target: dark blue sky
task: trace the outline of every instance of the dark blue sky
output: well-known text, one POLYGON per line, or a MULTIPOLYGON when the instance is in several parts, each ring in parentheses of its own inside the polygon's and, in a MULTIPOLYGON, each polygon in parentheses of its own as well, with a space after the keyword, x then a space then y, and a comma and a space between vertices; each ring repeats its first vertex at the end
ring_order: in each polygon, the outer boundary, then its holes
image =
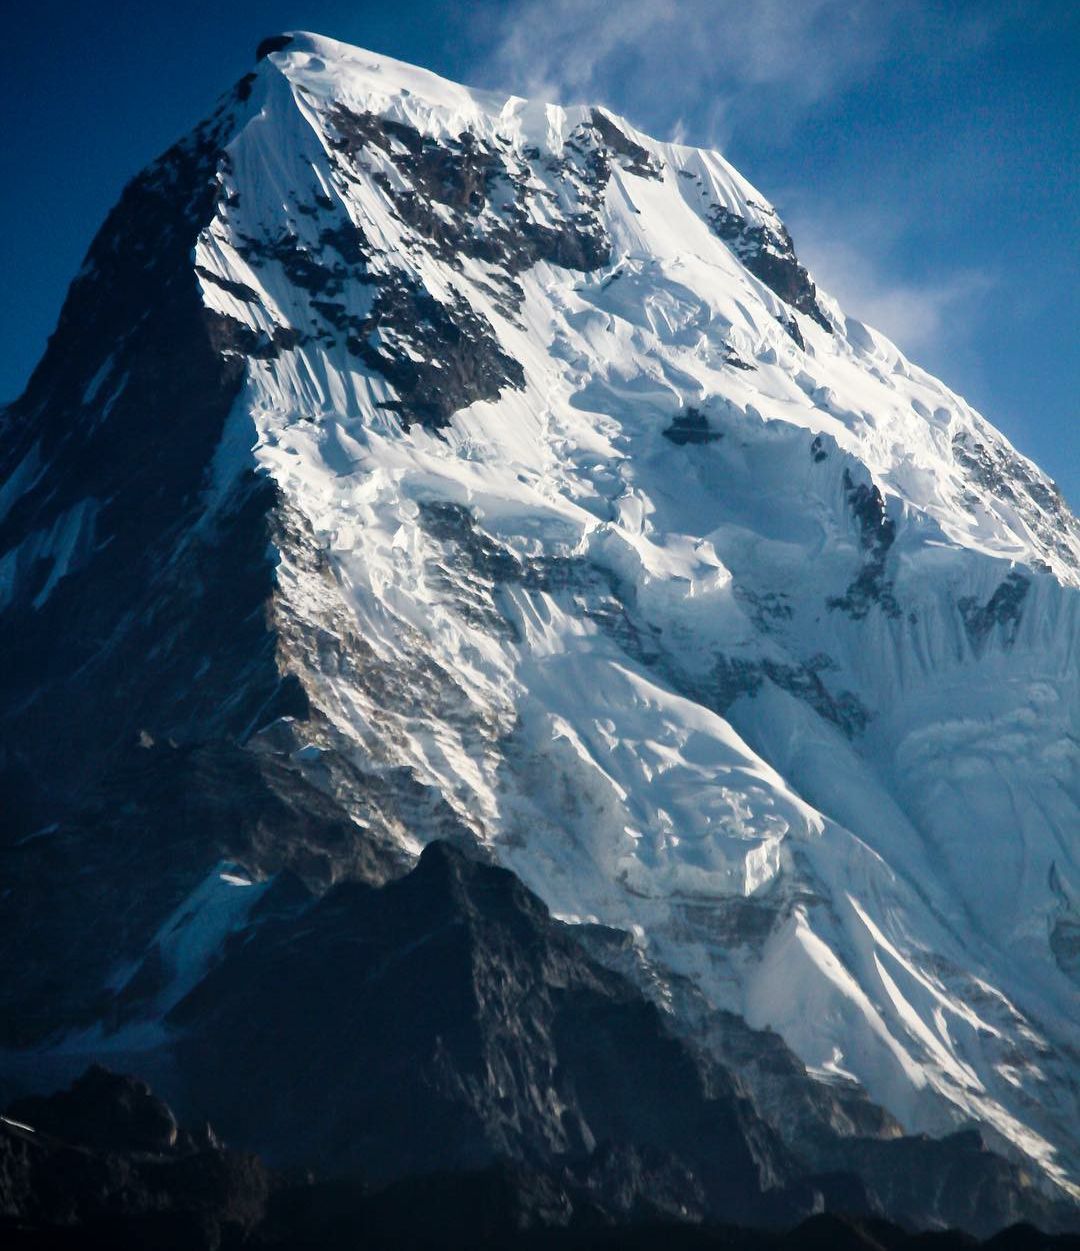
POLYGON ((96 228, 128 178, 206 112, 216 95, 247 70, 260 37, 289 27, 316 30, 478 85, 608 103, 649 133, 717 147, 782 210, 801 253, 824 287, 965 396, 1059 481, 1074 506, 1080 505, 1080 435, 1078 431, 1080 236, 1080 6, 1067 0, 620 0, 422 0, 408 5, 338 0, 63 3, 44 1, 12 10, 5 21, 0 197, 0 398, 19 392, 55 322, 63 295, 96 228))

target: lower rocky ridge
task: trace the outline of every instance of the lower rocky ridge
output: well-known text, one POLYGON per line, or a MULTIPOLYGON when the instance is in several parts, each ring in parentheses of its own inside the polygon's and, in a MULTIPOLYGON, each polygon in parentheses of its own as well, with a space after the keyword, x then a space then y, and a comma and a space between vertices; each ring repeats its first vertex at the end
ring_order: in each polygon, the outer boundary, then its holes
MULTIPOLYGON (((1076 1211, 1047 1197, 1019 1168, 988 1150, 974 1132, 936 1140, 898 1137, 898 1126, 861 1096, 815 1083, 777 1037, 753 1032, 737 1019, 708 1018, 710 1056, 618 968, 619 935, 563 925, 508 871, 479 862, 444 842, 430 843, 414 869, 398 878, 373 849, 351 880, 329 885, 319 871, 318 847, 340 837, 331 812, 311 815, 284 841, 295 853, 260 884, 232 888, 256 892, 205 975, 185 981, 185 966, 164 936, 158 961, 145 960, 114 998, 109 1033, 84 1034, 74 1049, 84 1058, 134 1057, 185 1117, 209 1118, 228 1142, 263 1155, 269 1166, 219 1150, 214 1134, 185 1135, 161 1102, 127 1085, 123 1117, 99 1106, 108 1086, 99 1073, 83 1079, 63 1101, 23 1098, 10 1106, 7 1126, 0 1191, 7 1216, 24 1224, 114 1222, 116 1245, 161 1221, 190 1231, 177 1243, 155 1233, 156 1245, 215 1246, 257 1235, 267 1245, 331 1245, 342 1228, 391 1239, 400 1223, 418 1245, 452 1245, 478 1209, 491 1213, 478 1238, 496 1244, 514 1229, 560 1229, 556 1245, 580 1231, 656 1221, 784 1228, 822 1211, 850 1212, 923 1226, 959 1226, 980 1237, 1023 1219, 1053 1230, 1079 1225, 1076 1211), (298 1187, 272 1175, 267 1167, 363 1177, 370 1192, 354 1182, 298 1187), (118 1133, 127 1133, 132 1151, 118 1157, 118 1133)), ((256 826, 279 804, 295 816, 312 797, 287 793, 285 780, 259 767, 248 780, 252 797, 271 792, 256 826)), ((41 1056, 26 1087, 56 1085, 41 1056)), ((236 864, 226 876, 241 882, 256 875, 236 864)), ((744 1245, 817 1245, 767 1240, 744 1245)))
POLYGON ((932 1244, 944 1251, 982 1246, 1008 1251, 1063 1250, 1080 1245, 1076 1235, 1046 1235, 1032 1225, 1016 1224, 983 1243, 958 1230, 919 1235, 863 1210, 844 1214, 819 1212, 786 1227, 782 1217, 757 1228, 715 1225, 684 1205, 688 1179, 655 1151, 607 1149, 587 1161, 548 1168, 501 1159, 481 1168, 414 1175, 380 1187, 358 1172, 326 1179, 271 1169, 259 1157, 224 1146, 208 1123, 194 1132, 179 1125, 171 1109, 141 1081, 94 1066, 64 1092, 15 1101, 0 1120, 0 1234, 5 1246, 23 1251, 108 1246, 116 1251, 146 1247, 209 1251, 239 1247, 288 1248, 474 1248, 514 1246, 543 1248, 648 1247, 726 1248, 730 1251, 812 1248, 895 1251, 932 1244))
MULTIPOLYGON (((0 913, 0 942, 13 956, 0 989, 0 1048, 32 1048, 69 1031, 99 1027, 108 1036, 133 1023, 157 1019, 190 985, 226 934, 245 925, 263 891, 258 881, 287 873, 301 890, 324 890, 344 875, 378 882, 405 871, 403 856, 373 839, 335 801, 305 781, 287 757, 220 741, 193 745, 156 742, 145 733, 80 810, 30 838, 0 849, 0 876, 10 892, 0 913), (40 881, 66 881, 78 864, 78 889, 53 890, 45 908, 33 888, 40 881)), ((378 805, 380 782, 368 778, 368 810, 378 805)))

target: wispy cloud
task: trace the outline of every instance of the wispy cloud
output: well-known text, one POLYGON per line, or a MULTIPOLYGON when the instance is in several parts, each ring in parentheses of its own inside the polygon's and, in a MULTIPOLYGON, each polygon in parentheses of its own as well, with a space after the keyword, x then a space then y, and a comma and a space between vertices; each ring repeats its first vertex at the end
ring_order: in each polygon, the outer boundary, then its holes
POLYGON ((961 1, 944 12, 922 0, 807 0, 575 0, 505 0, 494 23, 485 9, 486 77, 516 91, 562 101, 633 102, 632 119, 679 125, 693 142, 708 142, 716 137, 701 133, 701 118, 723 119, 726 125, 781 125, 865 78, 886 58, 900 56, 939 65, 983 47, 1005 23, 1016 19, 1019 0, 989 0, 970 6, 961 1))
MULTIPOLYGON (((993 0, 942 7, 922 0, 798 0, 510 0, 489 37, 486 79, 540 98, 608 103, 648 131, 681 141, 725 148, 737 137, 768 135, 779 148, 809 119, 843 102, 843 96, 893 60, 912 73, 933 74, 951 63, 978 53, 1024 12, 1019 0, 993 0)), ((910 224, 854 186, 829 188, 827 204, 812 170, 802 169, 794 200, 809 209, 789 219, 801 255, 827 290, 852 313, 884 331, 905 350, 935 363, 964 349, 983 299, 996 283, 991 273, 971 268, 942 270, 929 279, 916 279, 900 260, 910 224)))
POLYGON ((907 226, 895 213, 881 214, 871 205, 863 204, 844 209, 798 213, 792 221, 800 256, 826 290, 850 313, 885 333, 907 353, 927 362, 937 362, 963 348, 981 319, 981 310, 999 280, 988 268, 959 267, 926 279, 903 275, 895 254, 907 226))
POLYGON ((522 93, 563 101, 601 101, 619 106, 635 120, 700 143, 720 143, 742 125, 758 125, 786 129, 816 105, 862 80, 898 48, 939 57, 981 45, 994 27, 993 2, 970 16, 953 14, 947 40, 919 0, 897 0, 886 6, 875 0, 627 0, 512 0, 500 7, 501 17, 489 33, 485 77, 522 93))

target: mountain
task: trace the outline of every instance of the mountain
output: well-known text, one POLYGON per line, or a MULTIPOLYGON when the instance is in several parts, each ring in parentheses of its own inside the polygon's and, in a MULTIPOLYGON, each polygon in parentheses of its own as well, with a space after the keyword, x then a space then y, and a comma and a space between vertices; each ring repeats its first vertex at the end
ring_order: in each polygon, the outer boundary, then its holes
MULTIPOLYGON (((730 1227, 693 1228, 657 1212, 630 1231, 576 1178, 505 1163, 458 1174, 445 1171, 374 1190, 356 1175, 324 1183, 271 1170, 256 1157, 224 1148, 208 1125, 194 1132, 179 1125, 171 1108, 141 1082, 92 1065, 68 1090, 18 1101, 0 1121, 0 1231, 13 1251, 75 1251, 106 1246, 116 1251, 166 1247, 194 1251, 255 1247, 292 1251, 309 1248, 471 1249, 481 1247, 581 1248, 670 1246, 754 1251, 849 1247, 853 1251, 898 1251, 926 1244, 926 1239, 878 1219, 815 1215, 785 1233, 730 1227)), ((957 1231, 931 1236, 942 1251, 963 1251, 981 1245, 1007 1251, 1066 1251, 1077 1243, 1073 1236, 1044 1236, 1030 1226, 1016 1225, 982 1244, 957 1231)))
POLYGON ((705 1219, 795 1219, 824 1203, 987 1232, 1017 1217, 1064 1225, 1080 1193, 1080 678, 1080 527, 1052 482, 958 397, 816 287, 775 209, 716 153, 654 141, 603 108, 565 108, 479 92, 317 35, 264 40, 256 65, 202 124, 131 182, 94 241, 27 392, 0 415, 0 779, 2 838, 0 1073, 7 1095, 58 1085, 94 1059, 131 1068, 274 1163, 360 1166, 386 1183, 435 1167, 575 1167, 606 1201, 655 1190, 705 1219))

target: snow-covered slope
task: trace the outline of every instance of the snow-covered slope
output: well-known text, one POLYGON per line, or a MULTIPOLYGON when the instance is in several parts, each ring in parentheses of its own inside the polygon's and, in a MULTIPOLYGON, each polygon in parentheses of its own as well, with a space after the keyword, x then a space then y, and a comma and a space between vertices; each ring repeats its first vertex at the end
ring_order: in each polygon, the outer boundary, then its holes
MULTIPOLYGON (((631 929, 658 984, 685 976, 711 1004, 775 1029, 822 1081, 856 1081, 913 1132, 978 1122, 1065 1185, 1080 1179, 1080 667, 1080 529, 1051 482, 960 398, 815 288, 770 204, 716 153, 653 141, 610 112, 495 97, 317 35, 276 39, 220 125, 224 153, 193 261, 225 355, 244 371, 201 501, 203 532, 235 508, 255 469, 276 488, 274 629, 277 667, 301 684, 309 715, 269 726, 314 783, 346 800, 358 821, 412 853, 438 834, 478 840, 562 916, 631 929)), ((0 557, 0 597, 15 597, 30 565, 52 562, 33 592, 43 603, 93 545, 97 500, 86 499, 0 557)), ((84 397, 105 424, 127 377, 112 358, 102 359, 84 397)), ((0 510, 18 501, 43 473, 32 446, 5 485, 0 510)))

